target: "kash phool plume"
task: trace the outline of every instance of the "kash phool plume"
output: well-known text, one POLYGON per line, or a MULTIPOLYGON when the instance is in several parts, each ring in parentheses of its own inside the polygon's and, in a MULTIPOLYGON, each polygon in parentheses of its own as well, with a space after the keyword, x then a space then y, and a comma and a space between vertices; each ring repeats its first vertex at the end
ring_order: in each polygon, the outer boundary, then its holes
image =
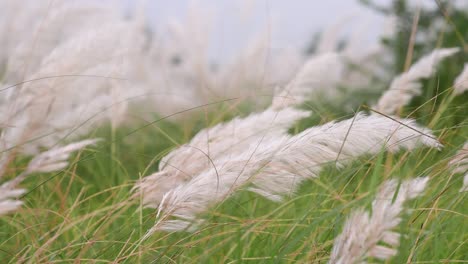
POLYGON ((325 93, 329 96, 335 96, 336 91, 336 87, 341 80, 342 74, 345 68, 344 60, 338 53, 325 53, 313 56, 307 61, 297 74, 282 91, 275 96, 272 103, 273 109, 278 109, 293 105, 299 105, 311 97, 312 94, 316 94, 325 93))
POLYGON ((445 58, 454 54, 460 50, 457 48, 446 48, 444 49, 437 49, 420 59, 414 64, 411 67, 408 71, 394 78, 389 88, 379 99, 375 108, 379 112, 389 115, 397 114, 398 110, 409 103, 413 97, 421 94, 422 85, 419 79, 428 78, 434 74, 437 65, 445 58))
POLYGON ((432 135, 430 130, 417 126, 412 120, 360 114, 351 119, 336 123, 332 122, 325 125, 309 129, 295 136, 291 136, 286 133, 288 127, 295 121, 304 116, 303 112, 288 108, 303 102, 315 92, 313 87, 335 88, 340 78, 343 61, 340 55, 332 53, 312 57, 280 94, 273 99, 272 106, 264 112, 206 129, 195 136, 190 143, 177 148, 162 159, 159 172, 144 178, 135 185, 135 196, 140 196, 145 206, 158 208, 158 214, 162 215, 153 229, 178 230, 187 228, 197 221, 196 214, 205 211, 212 205, 222 201, 240 188, 245 187, 272 200, 279 201, 285 195, 292 193, 304 179, 316 176, 324 164, 335 162, 339 165, 360 155, 379 153, 384 145, 387 150, 412 149, 421 144, 437 148, 441 146, 432 135), (171 216, 179 218, 171 221, 171 216), (288 110, 291 115, 288 122, 288 110))
MULTIPOLYGON (((73 140, 105 122, 111 121, 113 128, 121 121, 127 108, 127 99, 135 95, 136 89, 128 89, 126 79, 135 55, 141 50, 143 30, 140 23, 125 18, 113 7, 89 1, 72 2, 64 1, 57 1, 53 3, 37 3, 41 8, 34 6, 38 12, 33 12, 22 5, 18 5, 13 1, 8 0, 0 4, 4 9, 0 10, 0 14, 9 13, 17 15, 19 19, 12 21, 13 25, 18 28, 31 27, 31 22, 41 16, 41 23, 33 23, 33 34, 11 34, 0 37, 1 39, 13 37, 17 43, 8 55, 7 64, 2 81, 12 85, 2 85, 0 100, 0 175, 17 155, 36 155, 43 149, 50 149, 63 139, 73 140)), ((36 1, 25 1, 29 4, 36 1)), ((0 34, 6 34, 10 31, 2 32, 0 34)))
POLYGON ((277 111, 271 108, 261 112, 252 114, 244 118, 236 118, 228 122, 219 124, 213 127, 202 130, 188 143, 177 148, 161 159, 158 172, 144 178, 136 184, 137 195, 143 194, 143 203, 149 207, 157 208, 164 194, 171 189, 176 187, 181 184, 190 180, 204 171, 211 169, 216 169, 220 161, 235 158, 245 152, 249 147, 254 146, 260 141, 265 141, 273 136, 280 136, 286 133, 289 128, 298 120, 308 116, 310 112, 295 109, 289 107, 277 111))
POLYGON ((448 164, 453 168, 453 172, 456 173, 464 174, 463 185, 461 189, 460 188, 460 192, 468 191, 468 142, 466 142, 462 148, 456 154, 451 160, 448 164))
POLYGON ((375 154, 380 152, 383 147, 392 152, 402 149, 413 149, 419 145, 425 145, 437 148, 441 146, 429 130, 419 127, 411 120, 406 119, 398 120, 375 115, 367 116, 363 114, 357 114, 354 118, 339 122, 333 122, 317 127, 310 128, 295 136, 285 135, 275 135, 264 137, 262 141, 257 141, 244 150, 234 155, 220 157, 214 161, 215 166, 211 166, 165 193, 161 193, 157 188, 157 182, 152 182, 153 189, 143 184, 138 187, 143 197, 150 197, 145 201, 153 207, 158 207, 158 212, 161 216, 151 232, 157 230, 182 230, 188 228, 193 228, 193 222, 199 222, 196 215, 206 210, 211 206, 224 200, 240 188, 244 187, 275 201, 279 201, 283 196, 294 192, 299 184, 307 178, 316 177, 324 165, 336 162, 338 166, 364 154, 375 154))
POLYGON ((468 90, 468 63, 466 63, 463 70, 460 74, 455 80, 454 85, 454 94, 457 95, 463 94, 464 92, 468 90))
POLYGON ((398 253, 397 249, 400 241, 401 234, 395 230, 401 222, 401 215, 404 210, 404 203, 421 195, 427 184, 429 178, 426 177, 403 181, 400 186, 396 180, 391 180, 387 181, 383 184, 378 192, 376 197, 372 204, 372 211, 369 212, 362 208, 355 210, 346 221, 342 233, 335 240, 329 263, 341 264, 366 263, 366 259, 371 257, 381 260, 387 260, 398 253))
POLYGON ((29 175, 37 173, 48 173, 62 170, 68 166, 68 160, 71 154, 74 152, 96 143, 99 139, 89 139, 69 144, 65 146, 53 148, 37 155, 29 162, 27 168, 19 175, 11 180, 4 183, 0 186, 0 215, 13 211, 19 208, 23 203, 19 200, 15 199, 22 195, 27 191, 24 189, 18 189, 17 186, 29 175))

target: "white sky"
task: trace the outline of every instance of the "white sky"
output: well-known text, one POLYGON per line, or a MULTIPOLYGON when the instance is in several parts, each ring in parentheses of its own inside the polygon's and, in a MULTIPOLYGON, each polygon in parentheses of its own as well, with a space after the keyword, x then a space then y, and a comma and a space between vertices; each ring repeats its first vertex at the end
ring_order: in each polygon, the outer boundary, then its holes
MULTIPOLYGON (((376 41, 377 36, 384 26, 384 19, 375 12, 359 4, 357 0, 201 0, 197 1, 189 0, 150 0, 150 6, 148 11, 153 19, 156 26, 163 25, 170 19, 183 20, 189 8, 195 6, 213 16, 212 46, 210 51, 212 59, 221 59, 229 57, 245 45, 256 34, 263 32, 270 32, 270 44, 272 48, 295 47, 303 47, 312 36, 312 34, 336 23, 344 22, 347 30, 364 31, 368 37, 367 42, 376 41)), ((377 2, 388 4, 389 0, 378 0, 377 2)))

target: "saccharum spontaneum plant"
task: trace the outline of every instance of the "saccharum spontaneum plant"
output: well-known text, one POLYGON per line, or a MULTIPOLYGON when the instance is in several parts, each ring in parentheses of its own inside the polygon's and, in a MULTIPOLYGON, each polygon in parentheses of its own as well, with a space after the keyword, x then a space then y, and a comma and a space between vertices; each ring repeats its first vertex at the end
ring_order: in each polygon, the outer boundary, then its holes
POLYGON ((437 7, 445 15, 437 16, 431 8, 413 11, 404 1, 394 1, 394 6, 378 9, 397 15, 398 19, 389 18, 390 30, 384 31, 382 43, 363 51, 359 34, 355 33, 342 43, 338 30, 346 28, 343 22, 325 30, 314 44, 314 52, 306 54, 296 50, 270 51, 270 38, 261 34, 230 60, 214 67, 209 59, 210 26, 214 23, 203 7, 191 6, 186 21, 150 26, 145 1, 135 3, 131 12, 121 3, 86 1, 4 1, 0 3, 0 198, 0 259, 5 263, 122 263, 223 263, 246 262, 357 263, 374 262, 399 263, 438 262, 453 263, 466 261, 466 192, 468 188, 467 116, 468 72, 466 60, 468 29, 457 26, 468 18, 458 5, 441 4, 437 7), (428 16, 438 29, 437 37, 427 31, 428 16), (408 17, 412 18, 411 27, 407 28, 408 17))

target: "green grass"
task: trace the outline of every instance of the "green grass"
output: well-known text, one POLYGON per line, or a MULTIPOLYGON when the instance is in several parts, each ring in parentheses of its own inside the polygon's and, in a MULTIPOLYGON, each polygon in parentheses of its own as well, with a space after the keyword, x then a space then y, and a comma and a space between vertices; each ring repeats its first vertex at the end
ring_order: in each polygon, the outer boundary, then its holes
MULTIPOLYGON (((132 186, 136 180, 157 170, 158 160, 178 144, 187 142, 199 129, 246 112, 235 105, 226 103, 203 110, 194 110, 193 118, 180 122, 162 120, 135 132, 131 126, 113 131, 109 128, 101 128, 93 136, 105 138, 104 142, 75 156, 69 169, 58 174, 38 175, 30 178, 23 184, 30 190, 22 199, 26 203, 20 211, 0 218, 0 257, 3 263, 189 263, 279 263, 302 262, 326 263, 335 237, 340 233, 344 222, 351 211, 359 207, 369 207, 378 186, 385 180, 391 178, 405 179, 426 175, 431 179, 424 195, 408 204, 409 210, 398 229, 403 235, 398 255, 389 263, 449 263, 467 261, 467 212, 466 193, 459 193, 463 175, 450 173, 446 163, 468 137, 466 95, 455 99, 446 92, 439 95, 437 104, 426 100, 430 108, 423 107, 413 112, 410 107, 407 112, 434 130, 446 147, 441 151, 425 148, 408 153, 391 154, 383 152, 375 156, 363 156, 341 170, 327 166, 318 178, 305 183, 296 194, 292 195, 282 203, 274 203, 252 193, 242 191, 200 216, 207 220, 198 231, 193 233, 171 233, 157 232, 145 241, 140 240, 155 221, 155 210, 141 208, 138 200, 129 199, 132 186)), ((340 117, 334 112, 314 116, 300 122, 291 132, 297 132, 309 126, 352 114, 342 110, 340 117)))

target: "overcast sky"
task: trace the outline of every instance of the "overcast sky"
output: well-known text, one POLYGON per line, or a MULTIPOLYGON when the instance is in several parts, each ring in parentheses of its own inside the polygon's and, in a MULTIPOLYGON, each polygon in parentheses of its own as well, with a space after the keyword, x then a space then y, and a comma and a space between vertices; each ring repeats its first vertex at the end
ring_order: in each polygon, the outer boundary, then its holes
MULTIPOLYGON (((291 47, 304 47, 305 43, 309 40, 314 32, 321 31, 326 27, 343 21, 349 30, 365 30, 367 38, 362 41, 376 41, 376 37, 384 25, 384 19, 375 12, 359 4, 357 0, 217 0, 175 0, 171 1, 165 0, 152 0, 148 10, 155 26, 164 24, 171 19, 183 20, 189 8, 194 6, 211 15, 213 23, 211 53, 211 58, 226 58, 237 51, 259 32, 270 32, 271 47, 275 48, 291 47)), ((377 3, 388 2, 390 0, 378 0, 377 3)))

